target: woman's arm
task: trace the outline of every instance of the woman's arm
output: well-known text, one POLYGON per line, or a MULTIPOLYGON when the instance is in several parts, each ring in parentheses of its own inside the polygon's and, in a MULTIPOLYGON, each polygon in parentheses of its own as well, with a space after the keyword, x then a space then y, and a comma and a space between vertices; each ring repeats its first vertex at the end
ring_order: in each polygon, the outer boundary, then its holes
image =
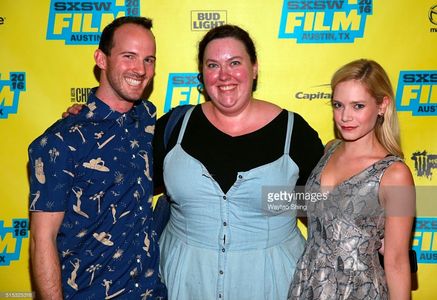
POLYGON ((413 221, 415 213, 415 195, 414 182, 409 168, 403 163, 398 162, 390 166, 386 171, 381 181, 380 195, 386 211, 385 226, 384 249, 384 266, 389 292, 390 299, 402 300, 411 298, 411 277, 409 257, 409 253, 413 221))

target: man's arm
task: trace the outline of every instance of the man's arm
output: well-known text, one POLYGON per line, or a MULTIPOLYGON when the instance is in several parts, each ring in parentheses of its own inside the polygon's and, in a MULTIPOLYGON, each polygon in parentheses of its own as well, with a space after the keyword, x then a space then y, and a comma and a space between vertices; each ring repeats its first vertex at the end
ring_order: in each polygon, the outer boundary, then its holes
POLYGON ((61 279, 61 272, 59 258, 56 243, 56 237, 64 216, 64 212, 31 212, 30 243, 30 252, 33 282, 34 282, 38 298, 41 299, 63 299, 61 279))

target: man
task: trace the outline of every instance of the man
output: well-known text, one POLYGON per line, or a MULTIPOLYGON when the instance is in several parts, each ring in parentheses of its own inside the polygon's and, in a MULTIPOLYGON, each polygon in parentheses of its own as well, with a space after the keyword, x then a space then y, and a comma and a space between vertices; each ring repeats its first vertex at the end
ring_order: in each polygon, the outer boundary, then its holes
POLYGON ((43 299, 112 299, 166 299, 166 290, 158 275, 159 253, 151 203, 153 193, 152 174, 152 140, 157 110, 150 102, 139 100, 155 73, 156 47, 151 20, 143 17, 123 17, 115 20, 103 30, 99 47, 93 56, 100 71, 99 86, 92 91, 86 106, 77 116, 70 116, 55 123, 29 146, 29 159, 31 167, 31 189, 30 193, 31 233, 30 251, 33 280, 38 294, 43 299))

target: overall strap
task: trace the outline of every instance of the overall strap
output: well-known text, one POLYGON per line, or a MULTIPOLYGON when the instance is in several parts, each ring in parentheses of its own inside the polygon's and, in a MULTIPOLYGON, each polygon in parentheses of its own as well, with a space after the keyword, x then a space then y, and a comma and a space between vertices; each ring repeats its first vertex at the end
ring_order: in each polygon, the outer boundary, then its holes
POLYGON ((194 106, 187 110, 187 112, 185 114, 182 125, 177 141, 177 144, 180 144, 182 140, 187 124, 191 114, 195 107, 196 106, 194 106))
POLYGON ((288 155, 289 154, 291 139, 292 135, 292 131, 294 122, 294 113, 289 111, 288 112, 288 118, 287 127, 285 144, 284 149, 284 154, 288 155))
POLYGON ((181 117, 185 115, 185 114, 189 109, 193 107, 193 105, 182 105, 175 107, 170 115, 170 116, 164 130, 164 146, 166 149, 171 135, 174 129, 181 117))

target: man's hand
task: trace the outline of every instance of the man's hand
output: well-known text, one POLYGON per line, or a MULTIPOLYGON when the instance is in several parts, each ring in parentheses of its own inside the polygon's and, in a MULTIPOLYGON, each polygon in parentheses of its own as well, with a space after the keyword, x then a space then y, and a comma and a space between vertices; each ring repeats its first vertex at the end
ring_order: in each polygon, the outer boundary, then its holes
POLYGON ((67 111, 62 113, 62 118, 65 118, 70 115, 77 115, 82 109, 84 105, 82 104, 73 104, 73 105, 67 108, 67 111))

